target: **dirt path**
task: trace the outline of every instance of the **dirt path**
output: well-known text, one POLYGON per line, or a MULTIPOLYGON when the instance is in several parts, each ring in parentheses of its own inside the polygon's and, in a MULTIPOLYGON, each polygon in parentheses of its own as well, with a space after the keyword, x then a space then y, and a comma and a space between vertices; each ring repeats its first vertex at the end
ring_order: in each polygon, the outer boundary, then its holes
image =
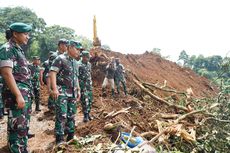
MULTIPOLYGON (((28 143, 30 152, 34 152, 45 153, 47 149, 52 149, 55 143, 54 132, 54 116, 51 114, 46 112, 48 111, 47 106, 41 106, 42 111, 38 113, 36 112, 32 112, 31 117, 30 128, 31 133, 35 133, 35 137, 30 139, 28 143)), ((9 153, 7 146, 7 116, 5 116, 3 121, 0 122, 0 153, 9 153)), ((82 121, 82 117, 81 113, 78 112, 78 114, 76 117, 77 124, 82 121)))

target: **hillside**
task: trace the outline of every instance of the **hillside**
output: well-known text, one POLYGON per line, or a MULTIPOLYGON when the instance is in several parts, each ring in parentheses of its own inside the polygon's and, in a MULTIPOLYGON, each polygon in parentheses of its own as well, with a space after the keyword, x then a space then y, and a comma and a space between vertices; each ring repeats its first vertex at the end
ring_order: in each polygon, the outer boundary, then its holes
MULTIPOLYGON (((136 55, 130 54, 126 55, 116 52, 106 51, 98 49, 95 50, 91 50, 92 54, 97 51, 100 55, 104 55, 101 62, 94 66, 92 75, 93 79, 94 93, 94 101, 92 111, 93 120, 84 124, 82 121, 82 114, 80 104, 78 104, 78 113, 76 118, 77 122, 76 129, 76 135, 78 138, 90 135, 100 134, 101 136, 92 143, 83 146, 83 148, 78 148, 70 146, 65 148, 66 152, 90 152, 85 149, 87 148, 93 150, 99 144, 103 144, 101 148, 106 149, 111 143, 109 139, 110 137, 103 132, 103 127, 108 123, 120 124, 122 131, 130 132, 133 127, 136 127, 134 134, 137 135, 141 135, 148 140, 157 135, 161 130, 158 128, 167 126, 171 127, 180 126, 184 131, 195 130, 199 127, 195 123, 196 116, 189 118, 189 120, 184 119, 179 121, 172 126, 169 124, 177 118, 186 113, 193 111, 193 110, 198 107, 191 104, 190 96, 194 99, 208 97, 212 97, 216 95, 218 91, 217 87, 211 86, 210 81, 203 77, 199 76, 189 69, 183 68, 172 62, 164 59, 157 55, 149 53, 145 53, 140 55, 136 55), (114 97, 110 96, 109 91, 106 97, 101 97, 101 85, 104 78, 104 70, 107 62, 110 57, 117 57, 121 59, 121 63, 126 67, 126 76, 129 96, 122 95, 123 93, 114 97), (153 84, 155 88, 148 88, 149 91, 159 98, 164 100, 172 104, 170 105, 165 104, 160 101, 153 98, 139 87, 135 81, 137 79, 141 83, 148 83, 153 84), (165 114, 168 115, 177 115, 174 117, 165 118, 161 116, 165 114), (188 94, 186 91, 188 88, 192 88, 193 94, 188 94), (173 106, 172 105, 179 105, 183 106, 183 109, 178 108, 173 106), (117 112, 123 110, 119 113, 114 115, 110 112, 117 112), (144 132, 151 132, 145 135, 144 132)), ((47 113, 47 98, 48 96, 45 88, 43 86, 42 91, 42 112, 38 113, 32 113, 31 127, 31 131, 36 132, 36 137, 29 140, 29 145, 31 151, 38 152, 54 152, 54 129, 54 116, 47 113)), ((6 117, 3 123, 2 122, 4 128, 0 130, 1 134, 0 152, 6 152, 6 124, 6 117)), ((187 136, 181 136, 182 139, 194 139, 190 132, 187 136)), ((162 138, 166 141, 162 144, 166 144, 170 148, 173 144, 168 142, 166 137, 162 138)), ((175 131, 174 133, 167 131, 169 135, 175 135, 175 131)), ((163 142, 159 143, 153 143, 155 147, 163 142)), ((198 118, 204 118, 201 114, 198 118)), ((188 140, 187 145, 191 145, 188 140)), ((202 104, 198 106, 204 106, 204 104, 202 104)))

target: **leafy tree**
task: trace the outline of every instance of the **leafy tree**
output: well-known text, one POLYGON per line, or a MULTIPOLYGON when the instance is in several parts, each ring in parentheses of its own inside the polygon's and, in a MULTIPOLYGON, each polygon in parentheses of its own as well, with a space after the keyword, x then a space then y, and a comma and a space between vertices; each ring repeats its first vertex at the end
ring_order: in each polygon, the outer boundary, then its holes
POLYGON ((157 48, 153 48, 151 52, 151 53, 156 54, 161 56, 161 49, 157 48))
POLYGON ((208 71, 217 71, 221 68, 221 64, 223 61, 222 57, 218 55, 214 55, 216 56, 212 56, 207 58, 208 62, 205 64, 207 64, 206 67, 208 71))
POLYGON ((182 60, 183 62, 183 66, 188 66, 189 60, 189 56, 186 52, 184 49, 183 52, 182 50, 179 56, 179 59, 177 60, 182 60))
POLYGON ((39 35, 38 39, 39 43, 39 46, 41 58, 42 61, 46 60, 48 56, 48 52, 51 51, 55 51, 57 48, 57 44, 58 40, 62 38, 69 39, 74 39, 75 35, 75 31, 73 29, 66 27, 62 27, 58 25, 54 25, 46 28, 45 29, 43 33, 39 35))
MULTIPOLYGON (((30 58, 34 52, 36 52, 33 47, 31 49, 31 46, 36 39, 37 39, 38 35, 44 31, 46 23, 45 23, 44 19, 40 18, 32 11, 28 8, 22 7, 13 7, 15 8, 8 7, 0 8, 0 33, 5 33, 5 31, 9 26, 11 24, 15 22, 23 22, 29 24, 31 24, 33 28, 31 33, 30 36, 31 38, 29 42, 28 41, 28 46, 23 46, 24 49, 27 56, 28 57, 30 58)), ((2 41, 1 39, 0 41, 2 41)))
POLYGON ((0 33, 0 45, 5 43, 6 42, 5 35, 4 33, 0 33))
POLYGON ((86 50, 90 50, 93 46, 93 42, 86 37, 84 36, 79 35, 81 36, 76 36, 75 39, 81 42, 83 46, 86 50))

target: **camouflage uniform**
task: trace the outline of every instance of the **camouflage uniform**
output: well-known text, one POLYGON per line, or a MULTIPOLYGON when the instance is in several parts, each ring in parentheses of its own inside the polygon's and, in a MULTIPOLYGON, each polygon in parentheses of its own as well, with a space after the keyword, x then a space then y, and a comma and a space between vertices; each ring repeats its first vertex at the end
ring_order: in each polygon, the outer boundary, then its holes
POLYGON ((75 131, 75 121, 76 107, 77 89, 79 89, 78 74, 78 65, 76 60, 72 58, 66 53, 63 54, 58 56, 54 61, 51 66, 50 71, 54 71, 57 72, 56 79, 58 90, 60 94, 57 99, 56 102, 56 120, 55 124, 56 142, 58 138, 59 140, 63 140, 64 134, 73 135, 75 131))
POLYGON ((49 60, 46 60, 46 61, 42 63, 42 69, 44 70, 43 73, 43 78, 42 78, 44 83, 47 84, 46 80, 48 76, 49 70, 49 60))
POLYGON ((5 67, 11 67, 12 69, 12 73, 16 82, 17 86, 19 89, 25 101, 25 106, 22 110, 17 108, 16 99, 15 95, 12 94, 10 90, 4 82, 3 90, 2 94, 4 103, 7 108, 9 108, 8 123, 7 132, 8 130, 8 142, 9 148, 11 152, 19 153, 20 152, 27 153, 27 146, 28 136, 27 138, 28 126, 29 126, 28 121, 30 114, 31 98, 31 92, 30 71, 28 67, 28 62, 25 57, 23 50, 17 45, 12 41, 10 41, 2 46, 0 49, 0 68, 5 67))
POLYGON ((39 81, 40 75, 40 70, 41 70, 40 66, 36 65, 32 64, 34 65, 30 65, 29 67, 31 71, 31 78, 33 90, 34 98, 36 106, 35 110, 41 110, 39 109, 40 97, 40 79, 39 81))
POLYGON ((122 64, 118 63, 116 63, 116 68, 114 76, 114 78, 117 89, 118 94, 120 94, 120 82, 122 83, 124 90, 125 95, 127 94, 126 85, 126 81, 124 75, 125 69, 124 71, 124 66, 122 64))
POLYGON ((2 99, 2 95, 3 83, 3 79, 1 75, 0 77, 0 119, 3 118, 4 108, 4 104, 2 99))
MULTIPOLYGON (((58 56, 62 54, 58 51, 54 52, 52 52, 54 53, 50 55, 49 60, 49 70, 53 62, 57 57, 58 56)), ((55 102, 51 96, 49 96, 48 103, 48 108, 51 110, 55 110, 55 102)))
POLYGON ((80 62, 79 60, 79 83, 81 91, 81 102, 84 115, 84 121, 86 121, 91 118, 90 117, 89 114, 91 110, 91 107, 93 99, 92 87, 91 70, 91 64, 89 62, 85 63, 81 60, 80 62))

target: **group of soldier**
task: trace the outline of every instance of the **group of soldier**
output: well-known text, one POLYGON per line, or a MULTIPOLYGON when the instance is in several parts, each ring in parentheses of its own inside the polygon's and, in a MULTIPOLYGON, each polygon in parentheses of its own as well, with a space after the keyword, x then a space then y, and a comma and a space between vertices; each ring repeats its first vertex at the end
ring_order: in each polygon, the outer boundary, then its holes
POLYGON ((120 83, 122 83, 124 90, 125 95, 127 95, 126 83, 125 76, 125 71, 124 66, 120 63, 120 59, 118 58, 112 58, 112 59, 106 67, 106 72, 104 80, 102 86, 102 95, 105 96, 106 94, 106 87, 109 82, 112 89, 111 92, 112 92, 112 96, 116 95, 115 94, 114 86, 114 82, 115 82, 117 89, 117 93, 120 94, 120 83))
MULTIPOLYGON (((10 25, 6 32, 6 37, 8 41, 0 47, 0 70, 1 74, 0 81, 0 120, 6 112, 8 115, 7 131, 8 135, 8 145, 10 152, 17 153, 27 153, 28 151, 27 147, 28 137, 30 137, 29 130, 30 115, 32 111, 32 100, 34 99, 36 105, 34 110, 40 112, 40 85, 46 84, 50 96, 48 100, 48 108, 55 113, 56 117, 55 124, 56 145, 64 143, 65 134, 67 137, 66 142, 74 138, 75 128, 75 115, 77 111, 77 101, 81 102, 84 117, 82 121, 87 122, 93 119, 90 114, 93 100, 91 69, 90 54, 88 51, 84 50, 80 42, 73 40, 60 39, 58 42, 58 48, 56 52, 50 52, 48 60, 46 61, 40 67, 40 57, 35 56, 31 65, 29 63, 24 54, 24 52, 21 46, 26 45, 29 39, 29 32, 33 29, 30 25, 18 22, 10 25)), ((112 59, 106 68, 106 75, 102 87, 103 94, 104 94, 107 83, 110 82, 112 87, 112 94, 114 97, 114 79, 116 84, 118 95, 120 91, 119 87, 120 81, 123 85, 125 94, 127 94, 124 72, 124 68, 117 57, 116 59, 112 59)))

